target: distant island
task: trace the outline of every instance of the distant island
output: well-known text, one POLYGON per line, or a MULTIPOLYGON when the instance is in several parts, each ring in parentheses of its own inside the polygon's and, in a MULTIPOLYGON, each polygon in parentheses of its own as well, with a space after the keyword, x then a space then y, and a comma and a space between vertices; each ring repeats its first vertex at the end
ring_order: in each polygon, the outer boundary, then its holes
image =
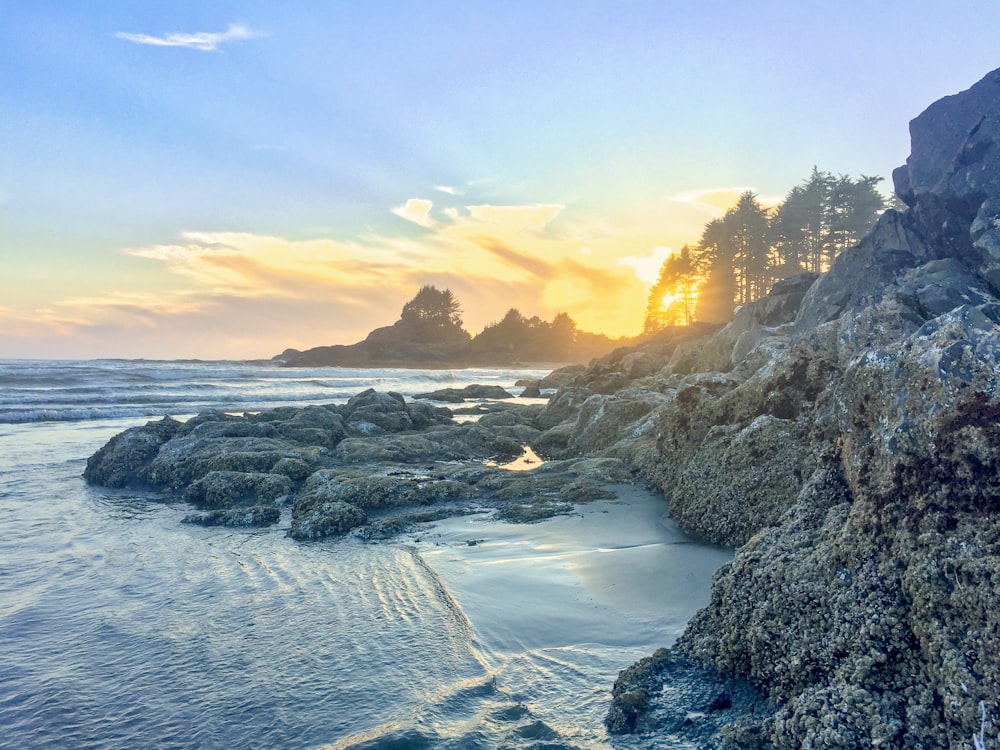
POLYGON ((288 349, 272 358, 287 367, 339 366, 346 367, 411 367, 415 368, 522 365, 532 363, 552 364, 585 362, 607 354, 617 347, 636 343, 635 339, 623 338, 615 339, 577 329, 575 321, 566 313, 559 313, 549 322, 536 316, 526 319, 518 309, 510 308, 502 319, 485 327, 478 335, 472 336, 463 327, 460 303, 449 289, 441 290, 426 284, 402 308, 399 319, 392 325, 375 329, 362 341, 353 344, 320 346, 303 351, 288 349))

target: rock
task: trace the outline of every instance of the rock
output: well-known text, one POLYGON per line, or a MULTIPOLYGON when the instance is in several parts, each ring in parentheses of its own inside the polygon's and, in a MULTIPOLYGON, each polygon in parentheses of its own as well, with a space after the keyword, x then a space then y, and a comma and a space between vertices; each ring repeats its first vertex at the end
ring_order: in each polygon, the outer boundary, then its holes
POLYGON ((793 421, 778 419, 770 415, 762 415, 743 428, 718 425, 710 429, 697 449, 674 474, 675 478, 665 495, 672 508, 672 516, 683 527, 694 529, 708 541, 732 547, 740 546, 761 529, 773 525, 794 501, 804 481, 803 471, 808 471, 812 456, 802 426, 793 421))
POLYGON ((580 406, 577 418, 572 429, 572 435, 569 445, 577 454, 596 452, 636 436, 639 429, 638 424, 657 408, 666 404, 670 400, 661 394, 653 392, 625 392, 610 396, 602 395, 591 396, 580 406))
POLYGON ((404 397, 397 393, 390 392, 386 393, 377 392, 373 389, 369 389, 349 399, 341 411, 351 432, 356 435, 375 435, 413 430, 413 424, 404 397))
POLYGON ((744 718, 765 707, 765 698, 744 680, 734 679, 697 663, 672 650, 660 649, 650 657, 646 657, 619 674, 612 691, 612 703, 605 720, 605 725, 611 734, 655 732, 707 747, 716 747, 719 733, 725 728, 728 734, 759 735, 762 727, 744 718))
POLYGON ((292 522, 288 533, 290 537, 299 540, 319 540, 330 536, 342 534, 365 523, 367 516, 362 510, 348 503, 336 501, 313 504, 296 515, 294 509, 292 522))
POLYGON ((294 506, 294 515, 302 515, 315 505, 333 502, 348 503, 359 508, 372 509, 390 506, 407 506, 417 504, 420 500, 418 483, 412 479, 383 476, 372 476, 352 478, 345 478, 341 473, 334 470, 320 470, 311 475, 306 483, 301 496, 294 506))
POLYGON ((1000 261, 995 254, 995 224, 997 202, 1000 197, 1000 95, 1000 70, 994 70, 968 90, 935 102, 910 123, 911 153, 904 165, 893 172, 896 193, 910 208, 926 236, 946 254, 969 264, 995 289, 1000 289, 1000 261))
POLYGON ((768 339, 779 334, 778 328, 794 321, 805 297, 818 278, 817 274, 801 274, 776 282, 768 296, 741 306, 735 313, 732 320, 713 336, 696 340, 692 349, 673 350, 669 364, 673 371, 680 372, 714 371, 725 372, 740 364, 752 350, 768 339), (691 359, 684 366, 678 366, 681 356, 691 359))
POLYGON ((830 270, 813 284, 805 295, 795 320, 797 331, 803 333, 840 316, 847 310, 856 311, 879 301, 888 289, 906 270, 936 258, 934 250, 920 235, 913 218, 908 214, 904 215, 890 209, 881 216, 875 226, 855 248, 843 252, 834 261, 830 270))
POLYGON ((577 418, 579 408, 593 393, 585 388, 568 386, 559 389, 556 394, 546 405, 535 421, 538 428, 544 431, 549 429, 564 421, 577 418))
POLYGON ((241 528, 264 527, 277 523, 280 518, 280 510, 272 505, 255 505, 255 506, 196 513, 187 515, 182 519, 182 523, 194 524, 204 526, 221 526, 241 528))
MULTIPOLYGON (((744 544, 713 579, 711 603, 694 618, 673 650, 678 658, 761 687, 769 702, 755 717, 740 712, 723 720, 709 744, 742 747, 970 747, 974 736, 986 748, 1000 740, 993 717, 1000 716, 1000 612, 994 588, 1000 573, 1000 315, 994 264, 1000 202, 1000 72, 994 72, 967 92, 938 102, 912 123, 913 154, 895 178, 898 192, 912 208, 904 214, 889 210, 855 249, 844 252, 805 293, 793 324, 768 329, 754 309, 703 343, 695 356, 679 347, 656 383, 669 402, 655 411, 657 441, 643 440, 631 459, 671 497, 671 513, 683 526, 730 544, 744 544)), ((645 661, 635 669, 647 677, 624 685, 608 725, 670 731, 658 718, 667 708, 677 676, 663 677, 645 661)))
POLYGON ((994 298, 987 284, 954 258, 949 258, 927 263, 906 273, 901 279, 895 290, 895 297, 913 312, 913 321, 927 321, 964 305, 979 305, 991 302, 994 298))
POLYGON ((168 417, 158 421, 152 421, 141 427, 131 428, 117 435, 88 459, 83 477, 90 483, 111 487, 141 486, 150 483, 147 470, 163 444, 176 435, 181 427, 181 423, 168 417))
POLYGON ((195 430, 186 435, 179 435, 162 445, 145 473, 149 483, 158 486, 180 489, 214 471, 268 473, 282 458, 299 457, 305 454, 296 454, 289 443, 277 438, 261 437, 204 437, 195 430))
POLYGON ((292 493, 293 482, 285 475, 268 473, 213 470, 188 485, 185 492, 185 498, 190 502, 214 508, 229 508, 240 505, 273 503, 286 498, 292 493))
POLYGON ((525 443, 518 437, 507 437, 504 430, 492 430, 480 425, 473 423, 452 426, 445 428, 433 428, 417 433, 401 435, 385 435, 363 438, 350 438, 342 442, 332 454, 338 460, 350 464, 371 463, 392 463, 411 464, 432 461, 463 461, 513 458, 520 454, 525 443))
POLYGON ((586 366, 581 364, 572 364, 554 370, 544 377, 539 383, 540 389, 556 389, 565 385, 571 384, 574 378, 586 371, 586 366))
POLYGON ((473 384, 460 389, 448 388, 427 393, 415 394, 414 399, 425 399, 455 403, 461 403, 468 399, 510 399, 514 396, 500 386, 483 385, 473 384))

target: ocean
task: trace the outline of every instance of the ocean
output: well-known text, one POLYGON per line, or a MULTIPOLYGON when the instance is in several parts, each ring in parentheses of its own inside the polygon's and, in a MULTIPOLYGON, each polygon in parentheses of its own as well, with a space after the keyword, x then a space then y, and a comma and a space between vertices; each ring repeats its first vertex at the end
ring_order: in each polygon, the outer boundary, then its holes
POLYGON ((367 543, 351 537, 304 544, 287 538, 288 511, 276 527, 246 531, 181 525, 189 507, 167 494, 90 487, 81 478, 86 459, 118 431, 170 414, 180 419, 215 407, 236 412, 279 406, 342 402, 368 387, 412 394, 481 382, 514 389, 516 379, 546 374, 531 370, 282 369, 272 362, 48 361, 0 360, 0 748, 684 748, 669 737, 609 738, 602 725, 617 671, 675 639, 691 615, 708 601, 709 577, 730 553, 694 543, 664 519, 663 501, 640 489, 623 487, 617 499, 579 507, 579 512, 534 524, 508 524, 477 516, 442 521, 389 542, 367 543))

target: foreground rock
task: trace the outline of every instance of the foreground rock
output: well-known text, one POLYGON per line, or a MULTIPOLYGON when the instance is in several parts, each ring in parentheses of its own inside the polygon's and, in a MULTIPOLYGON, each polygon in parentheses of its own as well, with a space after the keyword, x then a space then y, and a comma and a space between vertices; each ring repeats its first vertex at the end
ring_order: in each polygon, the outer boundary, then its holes
POLYGON ((280 520, 282 506, 292 508, 288 534, 298 540, 317 540, 350 532, 365 538, 384 538, 450 515, 492 510, 499 518, 515 521, 534 521, 571 511, 576 504, 614 496, 607 486, 632 481, 632 475, 621 460, 610 458, 576 458, 545 463, 528 472, 508 472, 496 465, 516 458, 541 434, 532 421, 539 408, 494 405, 475 423, 457 424, 449 410, 370 389, 350 399, 346 404, 277 409, 239 416, 209 411, 182 424, 168 417, 118 434, 88 460, 84 476, 89 482, 110 486, 160 489, 167 497, 182 499, 199 509, 183 519, 185 523, 242 527, 272 525, 280 520))

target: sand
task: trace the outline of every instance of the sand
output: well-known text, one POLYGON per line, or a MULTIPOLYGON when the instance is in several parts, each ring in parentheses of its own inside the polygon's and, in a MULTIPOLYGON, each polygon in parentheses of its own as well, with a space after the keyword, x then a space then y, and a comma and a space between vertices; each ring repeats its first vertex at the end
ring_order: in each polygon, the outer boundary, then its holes
POLYGON ((695 611, 708 603, 711 574, 731 557, 730 551, 694 542, 663 517, 666 509, 663 499, 633 486, 613 486, 618 498, 579 506, 574 514, 529 524, 500 523, 482 515, 445 519, 415 539, 419 552, 468 619, 479 658, 496 677, 499 687, 537 710, 553 727, 582 741, 602 736, 602 720, 610 701, 610 689, 619 670, 661 646, 671 646, 695 611))

